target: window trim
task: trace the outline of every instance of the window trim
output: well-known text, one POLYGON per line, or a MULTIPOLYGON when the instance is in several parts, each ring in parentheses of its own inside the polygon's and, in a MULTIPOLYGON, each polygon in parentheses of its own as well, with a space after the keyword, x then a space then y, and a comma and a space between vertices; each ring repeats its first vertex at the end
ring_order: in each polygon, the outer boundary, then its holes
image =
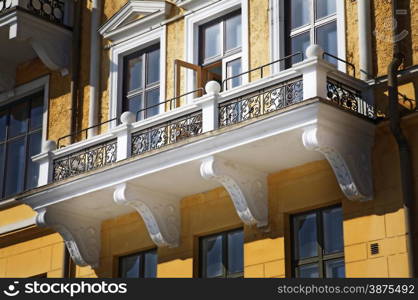
MULTIPOLYGON (((241 231, 244 236, 244 231, 243 227, 234 229, 220 232, 203 236, 199 236, 199 248, 198 253, 199 257, 198 261, 199 263, 198 274, 199 278, 212 278, 212 277, 206 277, 204 274, 206 273, 206 264, 204 264, 205 261, 203 253, 204 248, 203 243, 204 239, 213 237, 222 236, 222 250, 223 274, 217 277, 213 277, 213 278, 244 278, 244 262, 243 265, 243 271, 231 274, 228 274, 228 268, 227 270, 228 260, 228 234, 241 231)), ((244 242, 243 245, 244 248, 244 242)))
MULTIPOLYGON (((0 94, 0 107, 13 106, 13 102, 18 102, 31 95, 41 92, 43 93, 43 108, 42 127, 42 131, 41 152, 46 142, 48 134, 48 122, 49 100, 49 95, 50 75, 46 75, 27 83, 20 85, 9 91, 0 94)), ((13 195, 2 199, 0 194, 0 204, 8 203, 8 199, 14 199, 13 195)), ((25 171, 25 177, 26 175, 26 169, 25 171)))
MULTIPOLYGON (((204 8, 185 17, 185 45, 190 45, 190 47, 185 47, 185 60, 192 64, 199 65, 200 52, 199 37, 200 32, 199 27, 210 22, 235 11, 241 9, 242 26, 241 31, 242 39, 241 37, 242 71, 244 72, 248 70, 249 66, 249 41, 248 0, 223 0, 204 8)), ((195 84, 195 80, 193 72, 187 69, 186 76, 186 91, 193 91, 195 84)), ((242 84, 248 83, 248 76, 242 76, 242 84)), ((187 101, 191 102, 191 97, 188 97, 187 101)))
MULTIPOLYGON (((286 45, 290 39, 288 39, 286 25, 284 21, 284 17, 286 13, 286 9, 285 0, 269 0, 270 2, 270 44, 271 62, 282 58, 286 56, 286 45)), ((340 0, 337 1, 336 17, 337 29, 338 56, 346 61, 346 36, 345 13, 345 2, 340 0)), ((272 65, 272 73, 277 73, 285 69, 285 64, 280 63, 272 65)), ((347 67, 343 62, 339 61, 338 64, 338 70, 345 72, 347 71, 347 67)), ((313 26, 311 23, 305 26, 313 26)), ((320 21, 323 21, 321 17, 320 21)))
MULTIPOLYGON (((140 273, 138 276, 139 279, 144 279, 145 268, 145 264, 143 262, 146 254, 149 253, 154 252, 157 257, 156 272, 156 276, 153 278, 158 278, 158 249, 156 248, 151 248, 151 249, 135 252, 129 254, 123 255, 121 255, 117 257, 117 277, 120 278, 124 278, 126 277, 122 277, 122 268, 121 259, 136 256, 140 256, 141 258, 140 268, 139 272, 141 273, 142 271, 142 278, 140 273)), ((152 277, 147 277, 150 278, 152 277)))
POLYGON ((343 259, 345 264, 345 259, 344 244, 343 247, 343 251, 335 253, 327 254, 323 254, 322 247, 318 241, 319 240, 323 242, 324 240, 323 223, 322 212, 330 209, 337 208, 342 208, 342 204, 337 204, 331 206, 323 207, 312 210, 306 211, 300 213, 292 214, 290 217, 290 231, 291 247, 290 251, 291 263, 291 274, 292 278, 298 278, 298 273, 297 268, 301 266, 316 263, 318 264, 319 278, 327 278, 323 276, 325 275, 324 266, 325 262, 335 259, 343 259), (296 238, 294 235, 294 219, 299 216, 307 215, 309 214, 315 214, 317 219, 317 256, 301 259, 295 259, 294 255, 294 251, 296 246, 296 238))
MULTIPOLYGON (((160 44, 160 102, 165 102, 166 80, 166 25, 151 31, 113 46, 110 52, 110 72, 109 103, 109 119, 119 118, 122 112, 123 96, 124 91, 123 87, 124 69, 124 57, 141 50, 149 47, 155 44, 160 44)), ((116 120, 110 123, 110 128, 114 128, 120 123, 116 120)), ((164 113, 164 106, 161 104, 159 113, 164 113)), ((143 119, 137 122, 145 121, 143 119)))

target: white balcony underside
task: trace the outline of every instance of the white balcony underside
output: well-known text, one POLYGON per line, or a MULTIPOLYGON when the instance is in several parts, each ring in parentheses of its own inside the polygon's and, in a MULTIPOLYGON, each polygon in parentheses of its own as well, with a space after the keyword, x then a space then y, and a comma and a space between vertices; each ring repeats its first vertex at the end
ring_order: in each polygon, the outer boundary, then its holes
POLYGON ((77 264, 97 266, 100 251, 100 227, 103 220, 113 218, 136 210, 144 220, 151 237, 158 246, 177 246, 180 233, 180 201, 183 197, 211 190, 222 185, 227 189, 238 213, 245 224, 267 225, 267 175, 314 161, 328 159, 336 174, 337 179, 344 193, 355 200, 368 200, 372 195, 372 184, 365 179, 370 175, 370 164, 360 159, 353 161, 352 157, 369 157, 373 142, 374 124, 318 100, 311 100, 287 112, 275 113, 258 120, 208 133, 196 138, 120 162, 110 167, 84 174, 72 179, 40 188, 21 200, 38 212, 38 224, 54 228, 62 234, 77 264))

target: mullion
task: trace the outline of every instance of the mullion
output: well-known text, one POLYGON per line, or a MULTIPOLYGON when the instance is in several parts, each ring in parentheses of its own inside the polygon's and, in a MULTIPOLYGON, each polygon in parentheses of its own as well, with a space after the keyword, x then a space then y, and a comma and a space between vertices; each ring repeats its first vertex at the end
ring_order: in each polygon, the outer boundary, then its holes
POLYGON ((318 233, 317 235, 318 259, 319 263, 318 261, 319 272, 320 278, 324 278, 324 263, 323 259, 324 251, 324 241, 323 228, 322 211, 318 209, 316 213, 317 217, 317 229, 318 233))
POLYGON ((223 258, 222 256, 223 270, 223 276, 224 278, 228 278, 229 273, 228 266, 228 233, 223 233, 222 236, 222 248, 223 246, 222 252, 223 258))

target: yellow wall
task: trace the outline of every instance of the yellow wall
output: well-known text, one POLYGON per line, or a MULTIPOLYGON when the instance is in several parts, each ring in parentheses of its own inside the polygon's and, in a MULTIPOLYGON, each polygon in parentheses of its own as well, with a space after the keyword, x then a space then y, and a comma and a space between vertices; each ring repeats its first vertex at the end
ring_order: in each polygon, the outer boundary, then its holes
POLYGON ((38 276, 40 275, 47 274, 47 277, 54 278, 60 278, 63 276, 64 244, 62 239, 59 234, 54 234, 31 240, 0 249, 0 277, 15 278, 38 276))

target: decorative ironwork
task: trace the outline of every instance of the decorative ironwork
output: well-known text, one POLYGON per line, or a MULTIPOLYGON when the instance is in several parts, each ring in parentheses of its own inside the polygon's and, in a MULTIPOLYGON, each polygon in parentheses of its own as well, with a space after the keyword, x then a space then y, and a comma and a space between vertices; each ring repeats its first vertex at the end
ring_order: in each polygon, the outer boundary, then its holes
POLYGON ((110 142, 85 149, 81 151, 71 154, 65 157, 54 160, 53 165, 53 181, 55 182, 87 172, 96 169, 100 168, 113 163, 116 161, 117 147, 117 141, 115 140, 110 142))
POLYGON ((280 85, 264 90, 259 90, 256 94, 248 95, 219 104, 219 126, 224 127, 254 118, 298 103, 303 100, 303 79, 297 79, 281 83, 280 85))
POLYGON ((43 18, 45 18, 52 22, 63 24, 64 22, 64 15, 65 5, 64 1, 60 0, 30 0, 27 9, 34 14, 43 18))
POLYGON ((345 109, 362 115, 368 118, 376 119, 375 109, 372 105, 368 104, 366 100, 362 96, 360 92, 332 79, 328 79, 327 84, 327 94, 328 100, 337 105, 345 109))
POLYGON ((0 13, 6 12, 8 9, 12 8, 13 4, 13 1, 11 0, 0 0, 0 13))
POLYGON ((197 136, 202 133, 202 112, 197 112, 178 119, 167 122, 162 125, 137 132, 132 135, 132 155, 137 155, 169 145, 191 137, 197 136))

